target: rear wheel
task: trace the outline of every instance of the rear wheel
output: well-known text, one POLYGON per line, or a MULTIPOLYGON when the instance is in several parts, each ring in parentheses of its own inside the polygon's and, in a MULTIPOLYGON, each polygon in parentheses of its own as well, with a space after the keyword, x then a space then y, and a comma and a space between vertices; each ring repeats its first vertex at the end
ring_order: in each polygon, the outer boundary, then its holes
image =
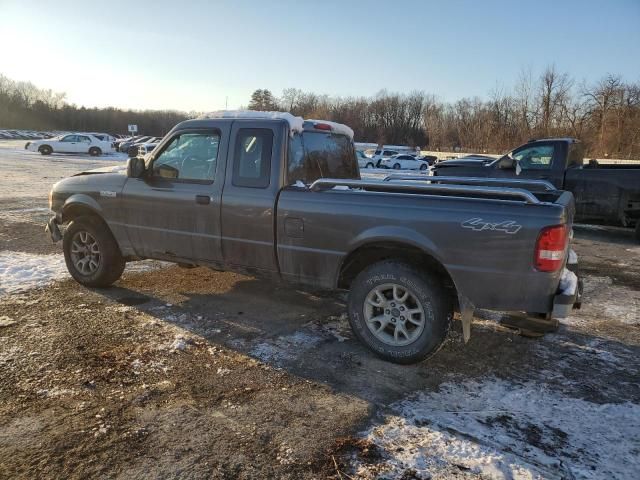
POLYGON ((374 168, 374 164, 370 162, 371 163, 367 163, 366 165, 366 168, 374 168))
POLYGON ((438 278, 401 262, 388 260, 376 263, 359 274, 353 282, 349 296, 349 318, 352 329, 358 338, 378 355, 386 360, 404 364, 415 363, 428 357, 437 351, 445 339, 449 329, 453 311, 451 299, 440 283, 438 278))
POLYGON ((427 170, 428 166, 426 164, 422 164, 420 167, 421 172, 422 171, 427 170))
POLYGON ((43 155, 50 155, 52 152, 52 148, 48 145, 43 145, 37 150, 43 155))
POLYGON ((97 156, 101 155, 102 152, 100 148, 96 147, 91 147, 88 153, 92 156, 97 156))
POLYGON ((98 218, 87 216, 82 216, 73 221, 65 231, 63 239, 63 249, 67 268, 72 277, 81 284, 90 287, 105 287, 109 286, 119 279, 124 270, 126 263, 113 236, 106 225, 98 218))
POLYGON ((393 169, 399 170, 401 168, 400 164, 396 163, 393 165, 393 169))

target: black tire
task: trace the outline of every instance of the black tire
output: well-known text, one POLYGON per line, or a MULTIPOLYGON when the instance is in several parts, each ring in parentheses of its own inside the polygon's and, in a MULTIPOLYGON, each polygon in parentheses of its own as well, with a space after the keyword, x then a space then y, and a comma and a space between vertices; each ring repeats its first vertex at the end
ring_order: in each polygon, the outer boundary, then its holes
POLYGON ((401 168, 400 164, 397 163, 393 165, 393 169, 399 170, 401 168))
POLYGON ((91 156, 100 156, 102 153, 101 149, 97 147, 91 147, 88 152, 91 156))
POLYGON ((370 162, 371 163, 367 163, 365 168, 374 168, 374 164, 370 162))
POLYGON ((403 262, 391 260, 385 260, 369 266, 356 277, 351 286, 348 305, 350 324, 357 338, 383 359, 400 364, 410 364, 423 360, 436 353, 446 338, 450 327, 453 310, 453 304, 450 296, 443 287, 438 277, 417 269, 403 262), (412 292, 420 302, 424 312, 424 329, 412 342, 403 346, 390 345, 377 338, 367 325, 365 311, 367 296, 376 288, 390 283, 395 284, 412 292))
POLYGON ((38 151, 43 155, 49 155, 51 154, 53 150, 52 149, 49 145, 43 145, 39 147, 38 151))
POLYGON ((421 172, 422 171, 427 170, 428 166, 426 164, 422 164, 420 167, 421 172))
POLYGON ((88 287, 108 287, 120 278, 124 270, 126 263, 122 256, 116 241, 111 232, 103 221, 97 217, 81 216, 74 220, 65 231, 63 238, 63 248, 66 266, 72 277, 79 283, 88 287), (97 270, 87 274, 81 272, 74 264, 71 253, 73 238, 81 232, 88 232, 95 240, 99 249, 99 258, 97 270))

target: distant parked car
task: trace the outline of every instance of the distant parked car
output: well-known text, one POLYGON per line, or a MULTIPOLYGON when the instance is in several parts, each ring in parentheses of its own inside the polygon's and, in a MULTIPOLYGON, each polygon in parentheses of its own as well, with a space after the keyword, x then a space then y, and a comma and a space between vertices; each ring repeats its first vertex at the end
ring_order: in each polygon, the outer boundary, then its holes
POLYGON ((121 142, 118 146, 118 151, 123 152, 128 152, 128 149, 135 144, 142 143, 146 142, 152 139, 154 137, 148 136, 141 136, 137 137, 133 137, 132 139, 125 141, 121 142))
POLYGON ((375 164, 376 167, 381 167, 381 161, 384 159, 389 158, 399 153, 398 151, 394 150, 382 149, 384 150, 376 150, 371 158, 375 164))
POLYGON ((433 166, 438 161, 438 157, 433 155, 423 155, 425 156, 420 156, 416 158, 419 160, 425 161, 430 165, 428 166, 433 166))
POLYGON ((386 159, 382 159, 380 163, 381 167, 385 168, 413 170, 422 170, 424 171, 429 169, 429 165, 427 161, 418 159, 412 155, 404 154, 399 154, 386 159))
POLYGON ((375 164, 373 160, 369 157, 366 156, 362 151, 356 150, 356 154, 358 161, 358 166, 361 168, 374 168, 375 164))
POLYGON ((138 150, 137 152, 138 156, 143 156, 154 150, 154 149, 159 143, 159 141, 152 141, 154 142, 149 142, 138 145, 138 150))
POLYGON ((109 153, 113 151, 111 142, 102 141, 92 135, 86 134, 67 134, 49 139, 44 139, 26 143, 25 148, 30 151, 38 152, 44 155, 48 155, 52 153, 87 153, 93 156, 98 156, 104 153, 109 153))

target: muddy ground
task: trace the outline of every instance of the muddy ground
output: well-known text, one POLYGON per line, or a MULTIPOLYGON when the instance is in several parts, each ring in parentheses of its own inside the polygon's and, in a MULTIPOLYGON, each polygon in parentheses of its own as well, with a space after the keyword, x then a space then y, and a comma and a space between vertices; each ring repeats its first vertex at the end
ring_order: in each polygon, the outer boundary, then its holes
MULTIPOLYGON (((0 297, 0 478, 291 478, 509 478, 509 474, 491 475, 463 463, 442 460, 419 472, 409 465, 391 468, 387 463, 394 454, 366 433, 372 426, 383 424, 390 407, 420 392, 436 396, 444 382, 485 382, 487 378, 515 385, 534 384, 593 405, 640 405, 640 247, 627 230, 576 228, 575 246, 586 278, 584 305, 557 332, 530 339, 499 323, 500 315, 480 311, 475 319, 470 344, 462 344, 460 324, 456 321, 450 338, 436 357, 415 366, 399 366, 381 361, 360 345, 348 329, 343 296, 295 290, 246 276, 173 266, 126 274, 113 288, 90 290, 66 279, 0 297)), ((605 478, 633 478, 624 466, 614 471, 587 451, 568 454, 572 436, 561 428, 531 425, 514 433, 521 442, 558 460, 557 466, 538 465, 525 448, 508 454, 534 466, 543 478, 605 478)), ((47 202, 38 191, 0 196, 0 251, 44 255, 60 253, 41 232, 47 202)), ((498 415, 491 419, 505 429, 514 421, 498 415)), ((464 430, 451 428, 451 435, 465 436, 464 430)))

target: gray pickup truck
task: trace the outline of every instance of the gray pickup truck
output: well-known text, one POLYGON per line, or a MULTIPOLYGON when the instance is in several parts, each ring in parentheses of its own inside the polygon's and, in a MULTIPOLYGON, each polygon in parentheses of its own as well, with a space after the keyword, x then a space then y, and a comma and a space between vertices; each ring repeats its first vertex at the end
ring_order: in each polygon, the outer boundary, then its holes
POLYGON ((119 279, 127 261, 150 258, 268 277, 312 289, 349 290, 348 313, 355 335, 381 357, 399 363, 416 362, 435 352, 446 338, 455 309, 460 312, 465 340, 469 338, 472 314, 475 308, 532 312, 549 317, 566 315, 579 295, 566 267, 574 212, 573 196, 541 181, 487 180, 484 185, 462 179, 436 185, 424 180, 424 176, 413 179, 361 180, 350 129, 340 124, 302 119, 286 114, 230 114, 226 112, 180 123, 144 158, 129 158, 126 168, 106 168, 85 172, 56 183, 50 193, 50 207, 55 214, 45 227, 55 242, 62 239, 67 267, 77 282, 90 287, 106 287, 119 279), (58 226, 67 224, 63 236, 58 226))

